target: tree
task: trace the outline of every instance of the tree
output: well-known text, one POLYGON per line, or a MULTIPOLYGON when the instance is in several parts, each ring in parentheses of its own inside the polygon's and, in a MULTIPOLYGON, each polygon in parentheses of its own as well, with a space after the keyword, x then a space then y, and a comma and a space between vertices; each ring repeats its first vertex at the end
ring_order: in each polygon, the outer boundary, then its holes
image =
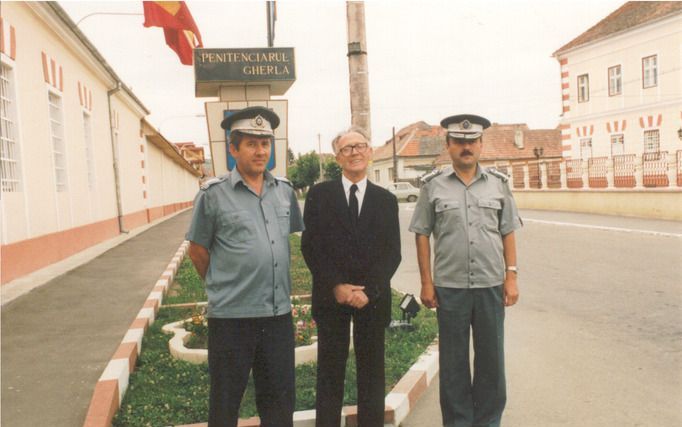
POLYGON ((342 171, 340 166, 333 158, 329 158, 323 165, 324 175, 324 179, 327 181, 338 179, 341 177, 342 171))
POLYGON ((293 152, 290 147, 287 147, 287 165, 291 166, 294 165, 295 161, 296 161, 295 156, 293 152))
POLYGON ((292 183, 295 189, 300 190, 304 190, 308 187, 312 186, 317 180, 320 174, 320 164, 318 154, 312 151, 306 154, 299 155, 298 159, 288 168, 287 173, 289 179, 292 183))

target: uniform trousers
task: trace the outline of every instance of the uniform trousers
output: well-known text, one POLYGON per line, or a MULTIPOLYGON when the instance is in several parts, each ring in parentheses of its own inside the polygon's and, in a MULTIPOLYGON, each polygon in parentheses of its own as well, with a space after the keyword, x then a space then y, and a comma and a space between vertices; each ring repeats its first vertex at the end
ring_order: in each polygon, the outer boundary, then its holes
POLYGON ((353 320, 353 342, 357 368, 356 377, 357 389, 358 427, 375 427, 384 425, 385 376, 384 365, 384 352, 385 322, 376 317, 375 310, 369 308, 364 310, 340 311, 317 319, 318 343, 318 360, 316 398, 316 427, 339 427, 343 402, 345 371, 349 350, 351 317, 353 320))
POLYGON ((279 316, 260 318, 232 319, 208 318, 208 359, 210 379, 209 415, 208 427, 237 427, 240 404, 252 369, 255 386, 256 405, 263 427, 283 427, 292 426, 295 402, 294 339, 291 313, 279 316))
POLYGON ((459 289, 436 287, 439 306, 437 313, 439 329, 440 399, 443 425, 449 427, 499 427, 503 410, 506 402, 506 391, 504 365, 504 318, 505 314, 502 285, 490 288, 459 289), (470 349, 470 332, 473 332, 474 361, 473 382, 471 376, 469 348, 470 349))

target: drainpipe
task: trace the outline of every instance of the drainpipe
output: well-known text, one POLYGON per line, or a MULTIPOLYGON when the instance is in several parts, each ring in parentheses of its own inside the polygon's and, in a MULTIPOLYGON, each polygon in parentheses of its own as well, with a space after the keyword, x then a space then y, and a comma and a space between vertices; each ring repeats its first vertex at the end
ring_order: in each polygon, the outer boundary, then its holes
POLYGON ((113 114, 112 110, 111 99, 112 95, 121 90, 121 82, 117 80, 116 86, 107 92, 110 126, 110 135, 112 151, 115 188, 117 211, 117 216, 119 228, 119 233, 128 235, 129 231, 124 229, 122 207, 120 184, 120 180, 119 163, 117 146, 114 134, 113 114))

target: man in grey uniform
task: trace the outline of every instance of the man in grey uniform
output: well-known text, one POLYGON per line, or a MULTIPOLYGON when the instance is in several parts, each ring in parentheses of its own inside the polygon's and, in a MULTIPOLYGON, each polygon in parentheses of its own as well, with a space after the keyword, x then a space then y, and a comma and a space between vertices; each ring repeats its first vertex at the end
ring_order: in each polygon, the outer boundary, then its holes
POLYGON ((230 130, 229 150, 236 161, 236 167, 229 173, 204 184, 195 199, 192 222, 186 237, 190 242, 189 255, 205 283, 208 296, 208 357, 210 380, 209 427, 237 426, 240 403, 252 368, 256 391, 256 403, 262 426, 292 426, 295 398, 294 371, 294 341, 290 297, 291 287, 289 233, 303 230, 303 221, 294 191, 287 180, 273 177, 265 168, 270 157, 275 128, 279 125, 279 116, 265 107, 249 107, 235 113, 223 120, 221 127, 230 130))
POLYGON ((491 125, 487 119, 473 115, 457 115, 442 119, 441 126, 447 129, 446 146, 452 160, 452 167, 425 177, 409 230, 415 233, 422 288, 421 301, 429 308, 438 307, 440 359, 440 396, 443 425, 450 427, 499 427, 506 400, 504 365, 504 307, 514 305, 518 299, 516 253, 514 231, 522 225, 504 174, 482 168, 478 163, 481 154, 483 130, 491 125), (469 363, 470 331, 473 331, 474 374, 472 383, 469 363), (431 274, 430 236, 433 232, 435 239, 434 278, 431 274))

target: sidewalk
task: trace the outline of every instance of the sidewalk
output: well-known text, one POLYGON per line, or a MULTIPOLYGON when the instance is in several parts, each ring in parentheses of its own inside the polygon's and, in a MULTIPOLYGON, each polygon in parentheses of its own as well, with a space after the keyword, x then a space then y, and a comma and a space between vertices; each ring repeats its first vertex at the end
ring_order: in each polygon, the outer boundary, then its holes
POLYGON ((0 423, 3 427, 76 427, 82 425, 96 383, 131 323, 153 287, 157 278, 182 242, 191 216, 190 209, 156 225, 94 259, 3 306, 1 316, 2 411, 0 423))

